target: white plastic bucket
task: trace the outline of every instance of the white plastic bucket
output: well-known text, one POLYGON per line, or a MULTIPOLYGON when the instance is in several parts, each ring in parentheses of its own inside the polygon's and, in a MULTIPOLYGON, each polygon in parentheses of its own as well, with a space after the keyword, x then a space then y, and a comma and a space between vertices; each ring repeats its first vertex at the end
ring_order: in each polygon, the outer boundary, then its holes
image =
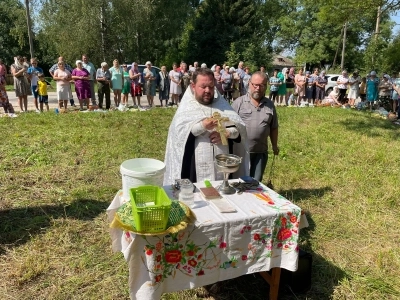
POLYGON ((144 185, 152 185, 161 187, 163 183, 163 179, 165 171, 165 164, 161 161, 155 159, 145 158, 137 158, 124 161, 120 167, 120 171, 122 176, 123 196, 126 200, 130 198, 129 192, 130 188, 138 187, 144 185))

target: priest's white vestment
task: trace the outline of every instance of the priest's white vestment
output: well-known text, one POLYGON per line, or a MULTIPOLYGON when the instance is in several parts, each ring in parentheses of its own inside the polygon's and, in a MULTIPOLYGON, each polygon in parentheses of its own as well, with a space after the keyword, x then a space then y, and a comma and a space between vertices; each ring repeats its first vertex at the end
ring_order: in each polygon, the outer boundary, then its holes
MULTIPOLYGON (((222 117, 228 117, 230 121, 225 123, 226 127, 234 125, 240 134, 240 143, 233 142, 233 153, 243 158, 242 162, 238 171, 232 175, 234 179, 244 175, 249 175, 249 154, 247 144, 247 135, 245 125, 239 116, 225 99, 216 91, 213 101, 210 105, 201 104, 196 100, 190 87, 186 91, 183 97, 169 128, 165 158, 166 171, 164 177, 164 185, 169 185, 175 183, 175 179, 181 179, 182 167, 190 168, 190 166, 182 166, 186 143, 193 126, 205 119, 212 117, 214 112, 219 112, 222 117)), ((215 155, 223 153, 229 153, 229 147, 221 144, 214 144, 210 143, 209 136, 212 131, 207 131, 195 137, 195 161, 197 182, 205 180, 223 180, 223 173, 217 173, 214 162, 215 155)))

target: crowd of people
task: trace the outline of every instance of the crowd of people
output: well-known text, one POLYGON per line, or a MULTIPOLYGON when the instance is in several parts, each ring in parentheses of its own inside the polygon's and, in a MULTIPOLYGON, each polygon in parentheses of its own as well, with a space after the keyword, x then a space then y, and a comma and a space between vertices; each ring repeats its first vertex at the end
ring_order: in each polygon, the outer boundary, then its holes
MULTIPOLYGON (((57 97, 60 109, 66 109, 69 101, 71 107, 75 105, 71 89, 71 82, 75 85, 76 96, 79 102, 80 110, 89 109, 112 109, 111 102, 111 92, 114 97, 114 108, 129 107, 129 95, 131 95, 134 108, 142 108, 141 98, 144 94, 147 98, 148 107, 153 107, 157 89, 159 94, 160 107, 179 106, 182 98, 191 81, 194 71, 200 68, 207 68, 207 64, 195 62, 188 66, 184 61, 172 64, 172 69, 167 73, 167 66, 162 66, 158 73, 149 60, 145 63, 146 67, 141 73, 136 62, 121 65, 117 59, 113 60, 112 68, 104 61, 97 70, 89 60, 88 56, 84 54, 81 59, 75 62, 75 69, 66 63, 63 57, 58 57, 58 62, 51 67, 49 72, 56 83, 57 97), (97 100, 95 89, 97 81, 97 100)), ((357 71, 349 74, 345 69, 337 80, 337 84, 330 93, 326 96, 326 86, 329 80, 325 72, 315 68, 312 72, 299 68, 297 72, 294 67, 273 70, 271 76, 266 72, 265 67, 261 66, 258 71, 266 74, 269 91, 267 95, 271 99, 275 106, 333 106, 347 108, 355 108, 357 101, 361 100, 364 105, 372 110, 375 105, 384 107, 387 111, 396 112, 400 118, 399 94, 400 80, 395 73, 391 76, 384 74, 379 79, 376 72, 372 71, 365 77, 361 78, 357 71)), ((14 79, 14 87, 21 113, 27 111, 27 97, 33 95, 35 108, 38 113, 48 108, 47 86, 42 68, 38 67, 38 61, 35 57, 29 61, 24 57, 17 56, 10 69, 14 79)), ((241 60, 236 68, 225 64, 221 66, 215 64, 210 69, 214 72, 215 88, 229 103, 235 102, 236 98, 248 94, 251 74, 250 70, 241 60)), ((1 97, 2 105, 7 112, 14 112, 11 104, 6 100, 7 96, 4 88, 2 88, 1 97)), ((7 70, 0 59, 0 81, 4 86, 7 70)))

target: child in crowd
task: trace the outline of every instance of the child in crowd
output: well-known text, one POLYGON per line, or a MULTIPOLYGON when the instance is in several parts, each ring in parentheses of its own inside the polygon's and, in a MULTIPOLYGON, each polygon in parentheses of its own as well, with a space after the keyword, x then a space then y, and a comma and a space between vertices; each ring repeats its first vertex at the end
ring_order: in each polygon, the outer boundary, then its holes
MULTIPOLYGON (((279 87, 282 83, 282 82, 277 76, 279 70, 277 69, 275 69, 273 73, 273 76, 269 79, 270 87, 270 92, 269 97, 271 101, 275 104, 275 99, 277 99, 279 87)), ((278 104, 277 102, 276 105, 278 104)))
POLYGON ((43 104, 47 105, 46 106, 46 111, 49 111, 48 99, 47 86, 48 85, 50 85, 50 83, 46 81, 43 73, 39 73, 38 75, 38 79, 36 92, 38 93, 39 97, 39 99, 40 111, 43 112, 43 104))
POLYGON ((6 114, 7 114, 11 117, 15 117, 17 116, 14 111, 12 104, 9 101, 8 96, 6 92, 5 85, 6 87, 6 81, 4 77, 2 76, 0 76, 0 107, 3 107, 6 114))

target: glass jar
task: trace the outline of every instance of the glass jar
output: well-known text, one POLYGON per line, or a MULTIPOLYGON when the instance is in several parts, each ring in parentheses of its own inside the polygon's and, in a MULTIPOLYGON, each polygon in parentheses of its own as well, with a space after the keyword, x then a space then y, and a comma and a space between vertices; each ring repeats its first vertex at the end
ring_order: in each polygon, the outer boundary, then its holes
POLYGON ((183 179, 182 181, 181 179, 180 186, 179 201, 181 201, 185 204, 190 207, 192 207, 194 203, 194 194, 193 190, 194 188, 192 182, 188 179, 183 179))

